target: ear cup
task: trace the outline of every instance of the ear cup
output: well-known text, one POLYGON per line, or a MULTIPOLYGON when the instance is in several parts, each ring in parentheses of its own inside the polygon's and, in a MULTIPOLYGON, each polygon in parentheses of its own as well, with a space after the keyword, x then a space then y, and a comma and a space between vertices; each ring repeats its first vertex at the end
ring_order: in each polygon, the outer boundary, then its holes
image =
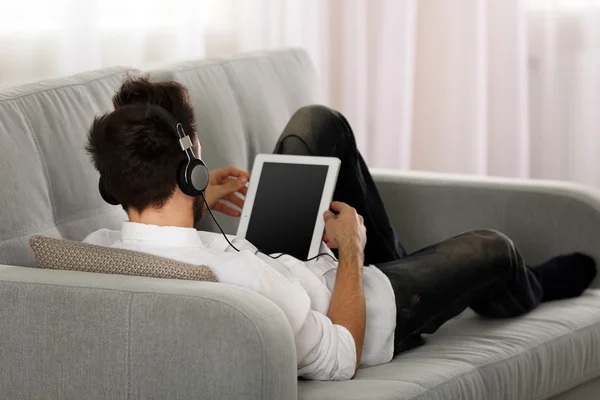
POLYGON ((209 182, 209 172, 205 164, 199 159, 192 158, 191 160, 183 160, 180 164, 177 176, 177 183, 182 192, 193 197, 199 196, 206 188, 209 182))
POLYGON ((107 189, 104 184, 103 181, 102 177, 100 177, 98 186, 100 194, 104 201, 112 205, 119 205, 120 203, 107 189))

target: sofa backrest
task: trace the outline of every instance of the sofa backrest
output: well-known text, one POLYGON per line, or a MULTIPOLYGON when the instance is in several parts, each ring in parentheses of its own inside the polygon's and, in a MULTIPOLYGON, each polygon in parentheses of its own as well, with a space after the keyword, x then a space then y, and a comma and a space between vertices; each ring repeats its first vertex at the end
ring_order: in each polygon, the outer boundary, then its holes
MULTIPOLYGON (((193 61, 180 63, 149 71, 155 80, 174 80, 186 86, 189 90, 197 121, 197 131, 202 148, 202 158, 210 169, 233 165, 239 168, 250 170, 256 155, 260 153, 272 153, 278 138, 290 117, 297 109, 309 104, 322 102, 316 70, 306 52, 298 49, 243 54, 229 59, 193 61)), ((216 216, 227 233, 236 233, 238 220, 223 215, 216 216)), ((216 227, 208 217, 197 228, 216 231, 216 227)))
MULTIPOLYGON (((97 190, 98 175, 84 150, 87 133, 94 116, 112 110, 111 98, 126 74, 140 74, 138 70, 118 67, 80 74, 70 77, 0 90, 0 264, 34 266, 33 255, 28 245, 28 237, 35 234, 80 241, 89 233, 100 228, 118 229, 126 216, 121 208, 104 203, 97 190)), ((300 107, 320 101, 316 72, 307 54, 301 50, 284 50, 241 55, 230 59, 185 62, 150 71, 151 76, 159 80, 175 80, 187 86, 196 112, 198 132, 202 146, 202 157, 211 169, 231 165, 250 170, 255 154, 272 151, 278 137, 290 116, 300 107)), ((238 220, 217 215, 226 232, 235 233, 238 220)), ((206 218, 200 228, 216 231, 216 226, 206 218)))
POLYGON ((126 215, 121 208, 110 206, 102 201, 97 189, 98 175, 84 150, 87 134, 94 116, 112 109, 111 97, 127 73, 140 73, 135 70, 124 68, 113 68, 80 74, 66 78, 0 90, 0 264, 34 266, 33 255, 28 245, 28 237, 34 234, 80 240, 98 227, 118 228, 126 215))

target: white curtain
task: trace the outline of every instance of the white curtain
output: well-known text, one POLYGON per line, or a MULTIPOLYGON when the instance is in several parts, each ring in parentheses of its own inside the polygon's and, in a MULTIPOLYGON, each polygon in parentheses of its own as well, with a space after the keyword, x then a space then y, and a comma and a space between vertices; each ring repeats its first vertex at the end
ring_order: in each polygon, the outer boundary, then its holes
POLYGON ((566 1, 533 1, 528 17, 529 27, 529 81, 531 156, 531 175, 537 177, 572 180, 600 187, 600 113, 598 107, 600 103, 600 0, 570 0, 566 1))
POLYGON ((205 36, 210 29, 219 24, 217 20, 207 24, 203 17, 209 13, 219 16, 209 8, 218 1, 184 0, 153 1, 149 0, 1 0, 0 5, 0 85, 10 85, 20 82, 71 74, 87 70, 116 65, 138 66, 205 56, 205 36))
POLYGON ((394 168, 570 180, 600 186, 600 113, 595 110, 600 101, 600 0, 134 0, 22 0, 0 4, 0 84, 8 84, 118 64, 142 67, 150 64, 228 54, 232 52, 289 46, 306 47, 319 70, 329 104, 345 113, 354 128, 359 146, 372 166, 394 168))
POLYGON ((464 173, 515 176, 529 176, 530 137, 528 133, 527 68, 525 2, 520 0, 454 0, 450 2, 431 0, 420 0, 419 5, 416 62, 412 159, 411 168, 418 169, 464 173))
MULTIPOLYGON (((413 137, 412 132, 414 94, 417 0, 257 0, 245 3, 247 8, 240 26, 240 49, 247 50, 288 46, 299 46, 307 49, 320 72, 329 105, 343 112, 349 120, 354 129, 359 147, 371 165, 406 169, 411 167, 413 137)), ((239 3, 235 0, 228 0, 232 3, 239 3)))
POLYGON ((371 166, 488 175, 573 180, 600 187, 600 113, 594 109, 600 102, 600 0, 222 0, 221 5, 237 10, 238 18, 230 21, 236 27, 232 49, 247 50, 285 46, 300 46, 308 49, 321 74, 330 105, 344 112, 354 128, 360 147, 371 166))

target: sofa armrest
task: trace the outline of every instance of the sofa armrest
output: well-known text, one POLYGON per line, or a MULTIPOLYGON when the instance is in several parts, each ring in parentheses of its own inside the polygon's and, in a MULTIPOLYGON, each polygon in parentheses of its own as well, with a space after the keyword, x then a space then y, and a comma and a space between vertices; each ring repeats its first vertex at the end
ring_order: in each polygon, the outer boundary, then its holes
MULTIPOLYGON (((580 251, 591 255, 600 263, 600 191, 593 188, 563 182, 497 178, 487 178, 457 175, 393 171, 375 169, 372 173, 383 199, 392 223, 397 230, 401 240, 409 252, 469 230, 478 229, 498 229, 513 239, 528 263, 536 264, 558 254, 580 251)), ((600 286, 598 278, 594 286, 600 286)))
POLYGON ((251 291, 225 284, 135 277, 14 267, 0 269, 0 360, 2 367, 0 385, 4 398, 90 399, 200 399, 295 399, 297 395, 297 371, 294 338, 284 314, 274 303, 251 291))

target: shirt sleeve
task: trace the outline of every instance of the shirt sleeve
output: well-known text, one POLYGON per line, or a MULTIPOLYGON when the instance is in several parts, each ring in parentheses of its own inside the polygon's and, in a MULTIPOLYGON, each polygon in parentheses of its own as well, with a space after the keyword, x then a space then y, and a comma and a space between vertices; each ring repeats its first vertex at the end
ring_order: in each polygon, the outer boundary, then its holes
POLYGON ((318 312, 311 310, 301 330, 296 336, 296 343, 298 359, 298 375, 306 379, 327 381, 340 380, 349 380, 354 376, 357 358, 355 341, 350 332, 344 326, 333 324, 328 317, 318 312))
POLYGON ((295 338, 298 367, 298 375, 307 379, 318 380, 346 380, 351 379, 355 372, 356 362, 356 353, 355 342, 351 334, 345 327, 335 324, 325 315, 310 308, 310 299, 303 287, 294 279, 287 279, 272 269, 265 265, 264 271, 261 281, 259 292, 279 306, 286 316, 292 328, 295 338))

